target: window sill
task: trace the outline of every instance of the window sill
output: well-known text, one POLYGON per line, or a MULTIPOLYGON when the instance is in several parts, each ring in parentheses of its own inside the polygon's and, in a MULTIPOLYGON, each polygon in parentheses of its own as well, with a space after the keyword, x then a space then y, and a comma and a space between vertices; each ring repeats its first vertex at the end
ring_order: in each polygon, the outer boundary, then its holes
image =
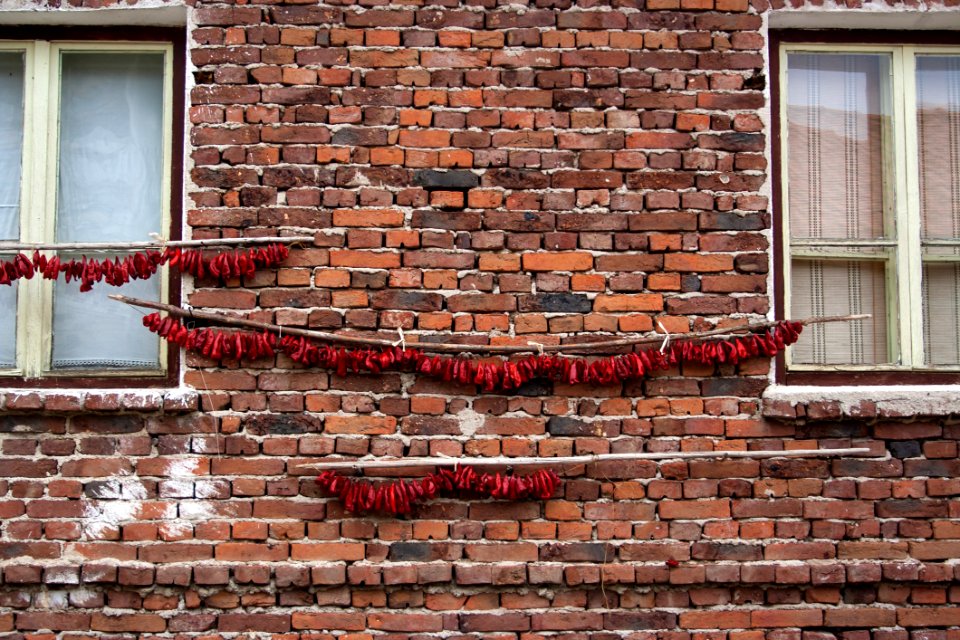
POLYGON ((816 420, 896 418, 923 416, 947 416, 960 412, 957 400, 960 395, 960 385, 847 386, 808 386, 770 385, 763 393, 762 410, 764 417, 783 420, 810 419, 816 420))
POLYGON ((163 389, 40 389, 0 388, 0 409, 8 411, 41 411, 51 413, 100 412, 155 412, 178 413, 197 411, 199 404, 199 393, 189 386, 163 389))

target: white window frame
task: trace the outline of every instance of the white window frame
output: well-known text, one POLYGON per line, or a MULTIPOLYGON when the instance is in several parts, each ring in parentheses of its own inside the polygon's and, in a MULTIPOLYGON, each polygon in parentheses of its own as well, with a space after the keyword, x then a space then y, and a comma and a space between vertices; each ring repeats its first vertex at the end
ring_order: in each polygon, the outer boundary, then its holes
MULTIPOLYGON (((173 114, 174 46, 169 42, 55 40, 0 40, 0 52, 20 51, 24 56, 24 129, 21 172, 20 205, 20 243, 55 243, 59 153, 60 57, 63 52, 156 52, 164 54, 161 210, 161 233, 170 229, 173 114)), ((54 370, 51 365, 53 328, 53 282, 36 276, 18 281, 17 310, 16 363, 14 368, 0 370, 0 377, 42 378, 53 377, 72 378, 95 377, 161 377, 167 375, 168 355, 165 342, 159 340, 159 367, 147 369, 82 369, 54 370)), ((169 298, 168 269, 162 268, 154 277, 161 278, 161 301, 169 298)), ((110 286, 100 282, 99 287, 110 286)))
MULTIPOLYGON (((784 307, 787 317, 791 317, 791 267, 794 256, 842 259, 847 256, 864 262, 870 259, 862 253, 845 252, 843 248, 885 247, 894 253, 886 272, 888 349, 894 364, 799 364, 790 362, 792 349, 787 350, 785 358, 787 371, 959 371, 960 363, 948 365, 927 365, 924 361, 922 282, 923 249, 921 245, 921 210, 917 120, 916 59, 918 55, 960 55, 960 47, 943 46, 844 44, 811 44, 781 41, 778 53, 779 59, 780 209, 784 307), (790 231, 788 168, 788 57, 790 53, 890 54, 891 90, 892 103, 890 107, 892 130, 885 158, 884 175, 893 176, 892 185, 884 185, 891 193, 891 212, 897 233, 895 240, 851 240, 846 243, 830 243, 830 252, 796 249, 797 245, 825 246, 823 239, 792 242, 790 231)), ((960 239, 924 241, 928 245, 960 247, 960 239)), ((960 262, 960 256, 926 256, 927 261, 960 262)))

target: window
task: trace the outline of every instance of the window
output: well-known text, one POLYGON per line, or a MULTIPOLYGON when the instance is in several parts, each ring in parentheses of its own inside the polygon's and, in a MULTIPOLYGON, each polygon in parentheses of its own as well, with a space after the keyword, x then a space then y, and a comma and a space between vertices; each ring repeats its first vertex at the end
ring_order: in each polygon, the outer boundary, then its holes
POLYGON ((823 44, 796 43, 785 37, 779 47, 780 218, 783 252, 784 315, 791 318, 872 313, 872 319, 809 326, 789 354, 788 370, 957 370, 960 366, 960 48, 946 46, 823 44))
MULTIPOLYGON (((174 47, 170 42, 82 40, 54 40, 0 40, 0 240, 28 243, 73 243, 146 241, 151 233, 171 234, 171 219, 174 115, 174 47)), ((156 337, 142 330, 139 311, 105 298, 118 290, 102 283, 82 294, 76 282, 50 281, 36 277, 0 288, 0 374, 26 379, 90 376, 160 376, 168 366, 167 357, 156 337)), ((119 292, 155 300, 168 298, 166 276, 128 283, 119 292)), ((59 251, 61 262, 83 254, 59 251)))

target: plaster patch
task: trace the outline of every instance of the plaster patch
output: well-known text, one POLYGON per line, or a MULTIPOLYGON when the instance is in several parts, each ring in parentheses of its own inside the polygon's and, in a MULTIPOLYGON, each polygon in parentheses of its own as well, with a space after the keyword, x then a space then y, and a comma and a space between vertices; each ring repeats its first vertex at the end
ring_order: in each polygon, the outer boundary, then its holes
POLYGON ((471 437, 475 435, 478 430, 483 426, 485 419, 484 415, 476 412, 472 409, 465 409, 456 414, 456 416, 459 422, 462 435, 471 437))
POLYGON ((71 607, 70 606, 67 591, 41 591, 36 594, 34 601, 34 606, 39 609, 65 610, 71 607))

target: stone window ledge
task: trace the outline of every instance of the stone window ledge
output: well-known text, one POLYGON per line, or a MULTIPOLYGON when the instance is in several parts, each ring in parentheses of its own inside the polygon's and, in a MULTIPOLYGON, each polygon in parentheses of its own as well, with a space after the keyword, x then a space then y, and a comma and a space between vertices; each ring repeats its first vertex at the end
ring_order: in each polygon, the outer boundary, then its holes
POLYGON ((849 418, 854 419, 899 418, 925 416, 947 416, 960 413, 960 385, 853 386, 805 386, 771 385, 764 391, 762 399, 762 412, 766 418, 787 420, 800 419, 824 420, 849 418))
POLYGON ((163 389, 28 389, 0 388, 0 409, 7 411, 42 411, 46 413, 106 412, 155 412, 178 413, 197 411, 199 404, 199 393, 189 386, 163 389))

